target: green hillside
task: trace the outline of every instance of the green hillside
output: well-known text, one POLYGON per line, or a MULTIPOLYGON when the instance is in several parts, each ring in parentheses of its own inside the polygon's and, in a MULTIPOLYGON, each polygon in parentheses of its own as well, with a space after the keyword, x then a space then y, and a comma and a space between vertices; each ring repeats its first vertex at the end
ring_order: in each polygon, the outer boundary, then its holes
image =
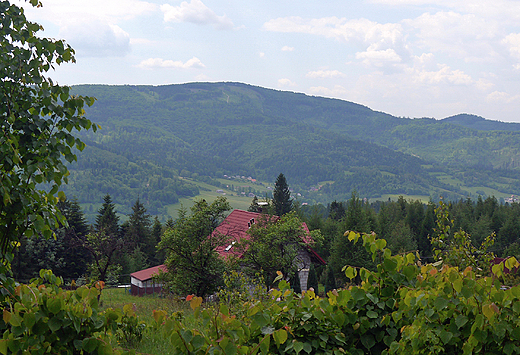
MULTIPOLYGON (((222 187, 221 178, 225 175, 249 176, 260 181, 273 181, 280 172, 284 173, 293 189, 300 191, 302 202, 325 202, 348 198, 354 188, 362 197, 375 198, 392 195, 456 198, 494 191, 499 195, 520 194, 520 181, 516 176, 520 145, 517 132, 513 129, 505 131, 476 130, 464 125, 443 120, 397 118, 354 103, 273 90, 237 83, 193 83, 178 85, 156 86, 125 86, 83 85, 72 88, 76 94, 94 96, 98 101, 87 112, 88 117, 103 128, 82 137, 88 145, 71 169, 71 185, 65 188, 68 194, 77 196, 81 203, 100 203, 103 194, 110 193, 115 201, 128 208, 138 196, 145 202, 151 213, 168 215, 172 205, 222 187)), ((261 189, 252 188, 254 193, 262 194, 261 189)))

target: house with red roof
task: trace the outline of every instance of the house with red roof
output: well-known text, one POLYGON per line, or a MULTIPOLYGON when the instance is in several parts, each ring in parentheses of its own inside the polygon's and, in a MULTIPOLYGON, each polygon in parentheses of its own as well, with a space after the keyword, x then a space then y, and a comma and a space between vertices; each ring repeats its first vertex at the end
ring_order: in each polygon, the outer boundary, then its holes
MULTIPOLYGON (((274 223, 281 218, 277 216, 270 216, 259 213, 240 210, 233 210, 215 230, 213 233, 227 236, 229 240, 228 244, 216 248, 216 252, 224 259, 232 257, 241 258, 244 252, 233 246, 245 238, 249 238, 247 232, 250 227, 261 219, 270 218, 274 223)), ((296 260, 300 282, 301 290, 306 292, 309 270, 311 263, 325 265, 326 263, 311 246, 313 242, 307 225, 303 222, 302 226, 304 233, 301 237, 304 243, 304 247, 299 250, 296 260)), ((152 294, 161 292, 162 284, 156 283, 152 276, 167 271, 165 264, 139 271, 131 274, 131 294, 138 295, 152 294)))
MULTIPOLYGON (((231 257, 242 258, 243 251, 233 246, 244 238, 249 238, 247 231, 252 225, 260 221, 261 218, 271 218, 273 222, 279 221, 279 216, 267 216, 260 213, 238 210, 233 210, 229 216, 215 229, 214 233, 218 233, 229 237, 229 244, 215 248, 217 252, 224 260, 231 257)), ((305 233, 301 237, 305 245, 299 250, 296 262, 300 280, 300 284, 302 291, 306 291, 309 271, 311 263, 315 263, 325 265, 326 263, 311 246, 313 242, 307 225, 303 222, 302 227, 305 233)))
POLYGON ((159 283, 154 280, 153 276, 158 275, 162 272, 167 272, 166 265, 160 265, 135 272, 131 274, 131 294, 140 296, 150 294, 160 293, 162 289, 162 283, 159 283))

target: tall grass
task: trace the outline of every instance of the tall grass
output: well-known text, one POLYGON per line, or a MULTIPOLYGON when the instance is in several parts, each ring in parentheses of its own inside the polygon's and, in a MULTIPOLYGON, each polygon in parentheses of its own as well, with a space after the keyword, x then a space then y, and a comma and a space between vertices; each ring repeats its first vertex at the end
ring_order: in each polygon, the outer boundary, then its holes
MULTIPOLYGON (((134 348, 137 353, 155 355, 166 355, 173 354, 172 346, 168 338, 161 331, 152 331, 152 325, 155 321, 153 318, 153 310, 164 310, 170 315, 175 312, 181 313, 183 317, 183 321, 189 328, 198 328, 198 321, 194 318, 192 310, 187 302, 173 297, 160 297, 159 295, 133 296, 125 288, 111 288, 102 290, 100 302, 102 310, 109 308, 122 310, 126 304, 133 304, 136 313, 140 320, 144 322, 147 326, 142 341, 138 344, 134 348)), ((127 348, 127 344, 118 344, 114 337, 113 346, 121 348, 127 348)))

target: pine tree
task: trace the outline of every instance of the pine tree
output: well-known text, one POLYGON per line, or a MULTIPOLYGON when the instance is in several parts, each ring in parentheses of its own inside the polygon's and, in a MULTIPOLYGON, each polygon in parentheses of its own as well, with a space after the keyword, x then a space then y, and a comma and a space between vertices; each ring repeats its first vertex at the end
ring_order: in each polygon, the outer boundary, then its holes
POLYGON ((318 280, 314 264, 311 263, 309 270, 309 274, 307 284, 307 289, 313 288, 315 293, 318 294, 319 290, 318 280))
POLYGON ((336 287, 336 282, 333 269, 332 268, 332 267, 327 266, 326 273, 327 271, 327 275, 325 289, 325 293, 327 293, 330 291, 334 290, 336 287))
POLYGON ((298 271, 296 271, 290 281, 290 285, 291 285, 294 292, 296 293, 300 293, 302 292, 301 287, 301 285, 298 271))
POLYGON ((258 199, 256 195, 255 195, 251 203, 251 204, 248 209, 249 212, 256 212, 256 213, 260 212, 261 209, 258 203, 258 199))
POLYGON ((291 211, 293 207, 289 189, 285 176, 281 173, 277 178, 275 183, 275 187, 273 193, 273 203, 275 210, 275 215, 282 216, 291 211))
POLYGON ((165 254, 164 251, 161 251, 157 250, 157 246, 159 243, 161 239, 161 237, 163 233, 163 227, 157 216, 155 216, 154 220, 154 224, 153 224, 151 233, 152 239, 154 242, 156 252, 155 253, 155 257, 150 260, 151 263, 154 263, 154 265, 163 263, 165 258, 165 254))
POLYGON ((112 200, 109 194, 104 196, 104 202, 102 206, 98 211, 96 218, 95 228, 96 232, 101 233, 101 232, 107 235, 116 236, 119 234, 119 218, 116 213, 115 209, 115 205, 112 200))
POLYGON ((128 229, 125 238, 130 245, 135 246, 140 246, 141 250, 149 256, 154 256, 156 243, 152 240, 150 227, 151 225, 151 218, 143 204, 142 204, 138 198, 132 208, 132 213, 129 217, 128 229))

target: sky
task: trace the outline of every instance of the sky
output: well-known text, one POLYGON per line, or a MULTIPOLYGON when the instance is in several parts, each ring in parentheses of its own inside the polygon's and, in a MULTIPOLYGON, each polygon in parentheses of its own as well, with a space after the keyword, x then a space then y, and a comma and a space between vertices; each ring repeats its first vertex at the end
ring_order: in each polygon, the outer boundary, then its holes
POLYGON ((233 81, 270 88, 352 101, 396 116, 444 118, 461 113, 468 113, 499 121, 520 122, 520 0, 334 0, 247 0, 42 0, 43 8, 33 8, 24 1, 11 0, 25 7, 27 18, 44 26, 41 36, 66 40, 76 51, 76 63, 62 65, 48 75, 62 85, 98 84, 162 85, 201 81, 233 81))

